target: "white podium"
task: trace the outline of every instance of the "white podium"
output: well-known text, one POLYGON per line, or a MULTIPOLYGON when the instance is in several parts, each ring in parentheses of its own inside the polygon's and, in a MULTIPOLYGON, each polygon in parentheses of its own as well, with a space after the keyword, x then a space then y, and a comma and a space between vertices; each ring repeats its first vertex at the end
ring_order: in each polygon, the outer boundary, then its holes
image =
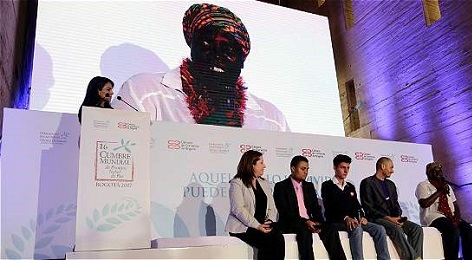
POLYGON ((121 250, 150 248, 151 235, 149 163, 150 125, 149 114, 145 113, 107 109, 84 107, 82 116, 77 203, 76 230, 76 251, 109 250, 121 250))

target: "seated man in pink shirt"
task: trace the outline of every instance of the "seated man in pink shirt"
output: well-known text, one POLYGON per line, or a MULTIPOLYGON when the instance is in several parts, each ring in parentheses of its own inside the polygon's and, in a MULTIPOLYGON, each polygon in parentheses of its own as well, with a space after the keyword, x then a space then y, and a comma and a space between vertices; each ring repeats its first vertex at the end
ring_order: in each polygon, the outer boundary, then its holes
POLYGON ((274 191, 274 199, 279 215, 278 225, 283 233, 295 233, 298 246, 299 254, 301 260, 314 260, 313 243, 313 233, 318 233, 328 253, 330 259, 346 259, 340 240, 338 232, 333 226, 324 222, 316 191, 312 182, 305 181, 308 174, 309 166, 308 158, 300 155, 293 157, 290 164, 291 174, 288 178, 275 184, 274 191))

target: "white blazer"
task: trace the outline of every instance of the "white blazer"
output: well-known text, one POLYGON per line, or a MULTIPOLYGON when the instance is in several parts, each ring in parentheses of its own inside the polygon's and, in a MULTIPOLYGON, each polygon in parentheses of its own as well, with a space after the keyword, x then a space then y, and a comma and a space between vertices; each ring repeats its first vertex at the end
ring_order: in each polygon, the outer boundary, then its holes
MULTIPOLYGON (((230 212, 226 224, 225 231, 233 233, 243 233, 247 231, 248 227, 256 228, 261 224, 254 218, 255 210, 255 195, 251 187, 246 187, 240 178, 235 178, 230 181, 229 199, 230 197, 230 212)), ((267 197, 267 201, 266 218, 275 222, 277 217, 277 212, 274 201, 272 190, 270 189, 268 181, 258 178, 257 180, 262 188, 267 197)))

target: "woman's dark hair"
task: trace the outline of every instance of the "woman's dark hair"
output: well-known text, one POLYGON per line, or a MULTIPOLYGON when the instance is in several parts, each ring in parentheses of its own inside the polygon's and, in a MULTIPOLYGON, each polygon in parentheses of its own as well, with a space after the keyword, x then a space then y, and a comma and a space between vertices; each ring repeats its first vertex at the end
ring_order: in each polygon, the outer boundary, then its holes
POLYGON ((246 187, 250 187, 252 185, 252 181, 254 177, 254 174, 253 167, 263 154, 260 152, 252 150, 247 150, 242 156, 238 164, 237 171, 237 173, 234 178, 240 178, 245 185, 246 187))
MULTIPOLYGON (((99 95, 98 96, 98 91, 101 91, 105 85, 105 84, 110 83, 113 88, 114 84, 111 79, 105 77, 99 76, 95 76, 97 77, 92 78, 89 83, 87 89, 85 97, 80 107, 78 114, 79 122, 81 122, 82 107, 85 106, 97 107, 100 105, 101 99, 99 95)), ((106 102, 105 101, 104 108, 112 108, 110 104, 106 102)))

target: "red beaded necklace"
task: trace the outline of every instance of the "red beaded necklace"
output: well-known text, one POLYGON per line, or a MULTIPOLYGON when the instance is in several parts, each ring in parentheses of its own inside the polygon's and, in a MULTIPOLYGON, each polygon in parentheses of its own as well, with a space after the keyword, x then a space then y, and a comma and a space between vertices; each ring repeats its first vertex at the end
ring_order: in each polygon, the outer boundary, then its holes
POLYGON ((219 123, 211 119, 212 115, 217 112, 214 106, 209 105, 210 96, 204 87, 197 87, 196 81, 189 68, 191 61, 189 58, 185 58, 180 68, 182 83, 182 89, 187 96, 186 99, 189 109, 196 123, 200 123, 222 125, 220 124, 231 126, 242 126, 244 122, 244 113, 246 106, 246 87, 244 87, 242 77, 239 77, 234 86, 235 90, 235 95, 231 99, 227 98, 229 103, 233 104, 234 109, 224 112, 225 122, 219 123))

